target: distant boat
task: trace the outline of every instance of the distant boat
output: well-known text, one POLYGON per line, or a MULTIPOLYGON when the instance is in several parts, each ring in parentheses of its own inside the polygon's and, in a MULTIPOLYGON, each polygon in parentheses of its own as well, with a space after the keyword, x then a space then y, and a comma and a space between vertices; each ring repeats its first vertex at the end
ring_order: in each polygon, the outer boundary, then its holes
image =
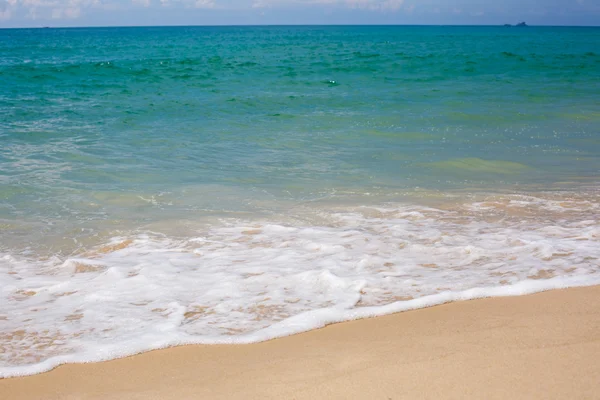
POLYGON ((507 24, 502 25, 505 27, 514 27, 512 26, 519 27, 526 27, 528 26, 525 22, 521 22, 515 25, 507 24))

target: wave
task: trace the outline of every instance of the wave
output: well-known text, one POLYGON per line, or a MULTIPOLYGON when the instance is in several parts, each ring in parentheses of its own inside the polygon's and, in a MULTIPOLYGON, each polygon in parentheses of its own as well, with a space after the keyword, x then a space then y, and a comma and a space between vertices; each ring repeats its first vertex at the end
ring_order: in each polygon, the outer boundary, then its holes
POLYGON ((302 332, 333 323, 482 297, 518 295, 559 288, 600 284, 598 204, 588 199, 542 198, 527 196, 493 196, 487 199, 433 207, 403 204, 351 207, 319 208, 304 220, 291 221, 226 219, 190 236, 177 238, 153 232, 115 237, 110 241, 65 258, 54 256, 43 259, 4 254, 0 258, 3 309, 2 318, 0 376, 5 377, 38 373, 64 363, 101 361, 180 344, 251 343, 302 332))

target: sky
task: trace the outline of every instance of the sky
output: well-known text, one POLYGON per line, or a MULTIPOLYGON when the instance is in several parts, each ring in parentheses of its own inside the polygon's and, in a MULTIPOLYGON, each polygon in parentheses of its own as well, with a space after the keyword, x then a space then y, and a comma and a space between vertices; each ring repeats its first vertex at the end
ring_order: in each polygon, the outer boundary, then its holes
POLYGON ((54 26, 127 26, 150 25, 255 25, 300 24, 437 24, 460 25, 515 24, 524 20, 530 25, 600 25, 600 0, 285 0, 0 0, 0 28, 54 26))

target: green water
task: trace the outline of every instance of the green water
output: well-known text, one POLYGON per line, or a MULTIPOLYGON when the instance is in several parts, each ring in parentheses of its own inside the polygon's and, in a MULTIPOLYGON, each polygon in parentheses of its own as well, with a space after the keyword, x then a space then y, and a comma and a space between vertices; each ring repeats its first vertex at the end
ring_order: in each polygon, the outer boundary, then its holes
MULTIPOLYGON (((151 221, 242 211, 254 212, 276 209, 283 204, 365 193, 392 193, 422 189, 443 191, 530 188, 574 188, 595 181, 600 168, 600 50, 600 28, 404 27, 180 27, 176 28, 117 28, 20 30, 0 30, 0 216, 9 223, 20 221, 44 222, 44 232, 52 234, 55 225, 70 221, 126 221, 132 230, 151 221)), ((1 235, 13 236, 15 232, 5 228, 1 235)))

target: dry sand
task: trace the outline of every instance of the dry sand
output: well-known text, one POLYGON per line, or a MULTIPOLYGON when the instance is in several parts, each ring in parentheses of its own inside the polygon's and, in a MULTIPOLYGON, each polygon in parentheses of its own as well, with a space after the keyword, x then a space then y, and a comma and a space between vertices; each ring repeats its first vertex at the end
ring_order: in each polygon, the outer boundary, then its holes
POLYGON ((187 346, 151 352, 136 356, 102 363, 62 366, 50 372, 30 377, 0 380, 0 399, 296 399, 394 399, 600 399, 600 286, 553 291, 521 297, 486 299, 455 303, 382 317, 332 325, 320 330, 258 344, 222 346, 187 346))

